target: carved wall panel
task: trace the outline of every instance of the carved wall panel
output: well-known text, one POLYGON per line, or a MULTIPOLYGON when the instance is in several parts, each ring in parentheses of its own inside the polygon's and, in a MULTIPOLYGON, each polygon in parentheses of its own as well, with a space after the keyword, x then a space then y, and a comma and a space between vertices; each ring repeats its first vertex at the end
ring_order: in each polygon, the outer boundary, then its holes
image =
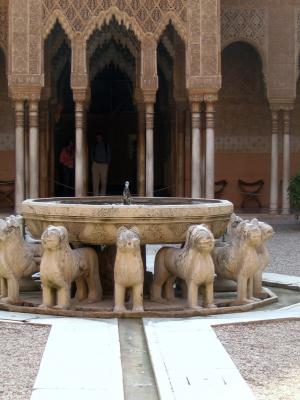
POLYGON ((139 38, 148 33, 154 34, 158 38, 170 19, 185 38, 187 0, 88 0, 42 0, 43 8, 43 21, 45 25, 46 35, 53 24, 53 17, 60 16, 65 29, 72 38, 77 31, 81 33, 87 38, 97 25, 99 21, 99 16, 103 17, 102 23, 110 19, 114 15, 119 22, 123 21, 127 27, 131 26, 139 38))
POLYGON ((235 152, 242 151, 248 153, 269 153, 271 141, 271 128, 270 113, 267 100, 263 74, 262 71, 262 63, 258 53, 253 47, 245 43, 234 43, 227 47, 222 54, 222 88, 219 93, 219 101, 217 105, 216 116, 216 145, 217 151, 226 152, 235 152))
POLYGON ((221 29, 222 47, 226 46, 228 43, 239 40, 244 40, 256 43, 260 46, 264 47, 266 40, 267 33, 266 30, 266 10, 263 8, 239 8, 223 8, 221 14, 221 29))
POLYGON ((10 8, 10 45, 9 84, 12 89, 13 97, 17 98, 39 98, 40 87, 43 86, 42 55, 42 34, 41 30, 42 24, 42 10, 40 0, 10 0, 9 6, 10 8))
POLYGON ((14 113, 11 102, 8 96, 8 86, 6 72, 5 63, 6 65, 4 53, 0 48, 0 151, 14 150, 14 113))
POLYGON ((220 26, 219 22, 220 16, 220 0, 210 0, 196 1, 190 0, 188 7, 188 43, 186 61, 187 59, 187 87, 190 92, 190 97, 193 96, 196 101, 199 92, 206 93, 204 92, 213 93, 218 91, 221 85, 220 56, 220 26))
POLYGON ((0 0, 0 48, 2 48, 5 52, 7 51, 8 41, 8 36, 7 38, 8 32, 8 1, 6 0, 0 0))

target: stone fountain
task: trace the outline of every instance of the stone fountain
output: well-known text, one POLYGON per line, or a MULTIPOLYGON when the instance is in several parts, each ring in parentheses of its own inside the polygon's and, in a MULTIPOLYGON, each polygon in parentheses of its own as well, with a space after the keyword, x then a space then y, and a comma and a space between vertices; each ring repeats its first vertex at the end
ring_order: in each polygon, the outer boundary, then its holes
MULTIPOLYGON (((149 316, 188 316, 214 314, 252 309, 276 300, 270 291, 264 291, 264 299, 254 300, 247 297, 253 287, 254 276, 261 266, 258 246, 264 251, 261 232, 258 223, 236 221, 232 224, 233 205, 225 200, 211 200, 184 198, 153 198, 131 197, 128 182, 122 196, 101 197, 31 199, 23 202, 21 212, 26 226, 35 240, 40 240, 43 251, 40 267, 43 293, 21 295, 16 291, 9 292, 11 274, 7 274, 0 269, 0 276, 5 298, 0 304, 0 308, 20 311, 44 313, 46 308, 48 314, 96 317, 127 316, 132 317, 149 316), (237 295, 217 295, 213 290, 215 271, 220 270, 220 266, 231 271, 230 279, 237 281, 237 295), (154 275, 146 271, 144 244, 178 244, 182 246, 165 247, 156 255, 154 275), (219 238, 225 234, 229 221, 231 230, 229 242, 224 244, 219 238), (108 271, 112 282, 111 291, 107 290, 104 271, 108 271), (109 250, 110 257, 103 258, 103 247, 109 250), (76 284, 76 296, 71 299, 71 289, 76 284), (200 301, 197 295, 200 287, 202 296, 200 301), (246 276, 244 284, 240 283, 242 277, 246 276), (240 261, 250 259, 250 264, 240 261), (235 233, 234 226, 239 225, 235 233), (239 254, 236 258, 230 254, 239 254)), ((3 241, 9 236, 11 222, 3 221, 3 241)), ((24 268, 15 280, 28 273, 24 268)), ((23 246, 27 253, 34 254, 28 248, 23 246)), ((15 235, 20 236, 20 228, 15 235)), ((13 268, 7 265, 6 270, 13 268)))

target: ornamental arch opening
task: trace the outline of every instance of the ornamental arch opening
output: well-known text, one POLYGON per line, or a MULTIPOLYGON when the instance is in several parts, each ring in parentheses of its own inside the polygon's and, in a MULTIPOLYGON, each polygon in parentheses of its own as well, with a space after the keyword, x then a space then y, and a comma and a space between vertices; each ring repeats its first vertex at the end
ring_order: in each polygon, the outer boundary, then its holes
POLYGON ((239 179, 248 182, 253 182, 262 179, 265 183, 260 195, 260 200, 263 206, 267 206, 270 191, 268 186, 270 171, 271 120, 264 79, 262 59, 256 49, 250 44, 243 42, 233 42, 222 51, 222 87, 219 93, 219 100, 217 104, 216 115, 216 181, 225 179, 228 183, 223 195, 231 200, 239 207, 243 201, 238 184, 239 179))

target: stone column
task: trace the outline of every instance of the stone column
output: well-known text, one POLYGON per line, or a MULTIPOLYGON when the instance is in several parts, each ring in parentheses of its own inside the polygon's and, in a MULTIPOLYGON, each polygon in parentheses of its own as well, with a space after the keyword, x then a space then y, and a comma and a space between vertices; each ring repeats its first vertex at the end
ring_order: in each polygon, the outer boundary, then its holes
POLYGON ((86 186, 85 161, 84 147, 85 143, 84 136, 84 129, 83 125, 84 121, 84 101, 76 101, 75 106, 75 116, 76 138, 76 144, 75 167, 75 196, 80 197, 85 196, 86 192, 85 191, 86 186))
POLYGON ((147 102, 145 105, 146 129, 146 197, 154 197, 154 140, 153 136, 154 118, 154 103, 147 102))
POLYGON ((186 102, 176 102, 176 131, 177 153, 177 190, 176 195, 180 197, 184 197, 185 181, 185 120, 186 106, 186 102))
POLYGON ((215 134, 214 130, 215 126, 214 116, 215 110, 214 100, 208 99, 206 102, 206 158, 205 156, 206 162, 206 189, 205 193, 207 198, 212 199, 214 198, 214 193, 215 171, 215 134))
POLYGON ((185 182, 184 187, 185 193, 185 197, 191 197, 191 114, 190 109, 187 109, 185 115, 186 118, 185 123, 185 144, 184 148, 185 154, 185 182))
POLYGON ((191 181, 192 181, 191 185, 192 187, 191 194, 193 198, 197 198, 201 197, 201 147, 200 124, 200 101, 194 101, 191 105, 192 134, 192 152, 191 181))
POLYGON ((29 171, 30 189, 29 194, 30 198, 39 198, 39 132, 38 109, 39 105, 38 101, 30 101, 29 104, 29 171))
POLYGON ((283 121, 284 125, 283 126, 283 170, 282 193, 282 214, 287 215, 290 211, 290 203, 288 195, 288 190, 290 175, 290 110, 284 110, 283 115, 283 121))
POLYGON ((48 197, 49 194, 48 191, 49 173, 50 169, 49 168, 49 99, 43 99, 40 103, 39 134, 40 138, 39 142, 40 164, 39 170, 40 176, 40 197, 48 197))
POLYGON ((275 214, 278 210, 278 126, 279 110, 271 110, 272 124, 272 129, 271 152, 271 168, 270 189, 270 212, 275 214))
POLYGON ((146 146, 145 139, 145 108, 144 103, 138 103, 138 125, 137 148, 137 190, 139 196, 145 196, 145 144, 146 146))
POLYGON ((16 142, 15 147, 15 160, 16 164, 15 179, 15 209, 16 213, 20 213, 20 206, 22 202, 25 198, 25 173, 24 166, 25 168, 24 147, 24 101, 20 100, 15 102, 15 116, 16 120, 15 127, 16 142))

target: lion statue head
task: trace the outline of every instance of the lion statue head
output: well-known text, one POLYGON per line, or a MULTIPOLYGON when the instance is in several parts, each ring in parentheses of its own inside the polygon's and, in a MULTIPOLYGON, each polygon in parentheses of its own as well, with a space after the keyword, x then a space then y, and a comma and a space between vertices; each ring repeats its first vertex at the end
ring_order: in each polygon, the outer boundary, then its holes
POLYGON ((53 226, 51 225, 47 227, 47 228, 43 233, 41 239, 42 245, 44 249, 51 250, 57 249, 69 245, 68 236, 68 232, 66 228, 62 226, 53 226))
POLYGON ((261 231, 262 236, 262 240, 265 241, 269 240, 273 237, 274 233, 274 230, 272 226, 255 218, 256 219, 251 220, 251 223, 257 226, 258 226, 261 231))
POLYGON ((118 229, 117 234, 117 248, 125 252, 129 252, 133 253, 140 249, 140 243, 139 232, 138 228, 134 227, 129 228, 125 227, 122 227, 118 229))
POLYGON ((22 239, 22 221, 23 221, 21 216, 16 216, 12 215, 10 216, 0 220, 0 241, 4 242, 11 241, 22 239))
POLYGON ((247 241, 250 245, 254 246, 258 246, 261 245, 262 241, 262 235, 261 230, 257 224, 245 220, 238 225, 236 229, 237 236, 238 236, 240 240, 247 241))
POLYGON ((184 248, 186 252, 190 249, 195 249, 201 252, 205 252, 210 253, 214 246, 214 237, 207 225, 202 224, 200 225, 196 225, 190 226, 188 230, 186 235, 186 239, 184 248))
POLYGON ((243 219, 235 214, 236 213, 232 213, 227 228, 227 235, 229 239, 229 241, 233 239, 236 233, 236 229, 241 222, 243 222, 243 219))

